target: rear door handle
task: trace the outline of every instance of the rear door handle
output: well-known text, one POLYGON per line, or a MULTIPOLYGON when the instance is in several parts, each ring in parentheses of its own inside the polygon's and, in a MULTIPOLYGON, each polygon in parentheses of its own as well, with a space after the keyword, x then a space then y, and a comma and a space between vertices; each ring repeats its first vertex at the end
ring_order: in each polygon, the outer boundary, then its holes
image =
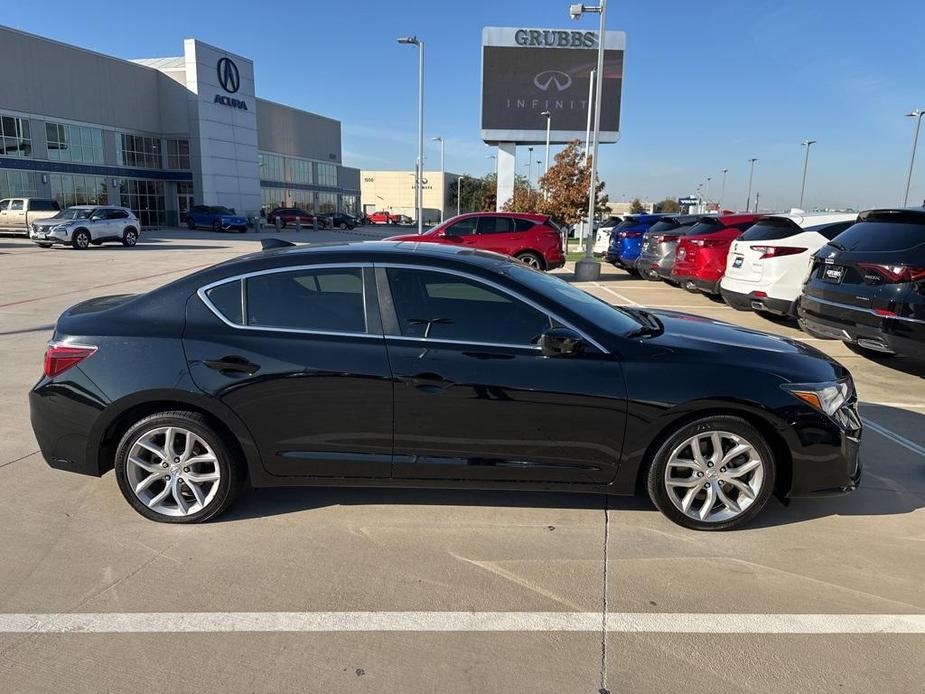
POLYGON ((439 374, 430 372, 426 372, 417 374, 409 378, 404 379, 408 384, 425 393, 438 394, 455 384, 451 381, 446 379, 439 374))
POLYGON ((229 355, 217 360, 203 360, 203 364, 209 368, 224 374, 245 374, 252 375, 260 369, 260 366, 251 362, 243 357, 235 355, 229 355))

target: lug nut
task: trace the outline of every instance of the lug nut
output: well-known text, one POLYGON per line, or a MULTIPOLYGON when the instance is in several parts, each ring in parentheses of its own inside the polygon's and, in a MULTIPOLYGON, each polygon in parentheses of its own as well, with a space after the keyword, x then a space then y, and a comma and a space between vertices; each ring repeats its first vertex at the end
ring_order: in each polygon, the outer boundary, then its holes
POLYGON ((709 483, 705 483, 703 486, 704 489, 709 489, 709 483))
POLYGON ((704 473, 698 471, 696 474, 697 477, 703 477, 704 473))
POLYGON ((724 467, 723 466, 720 470, 721 473, 725 473, 726 472, 726 468, 724 467))
POLYGON ((165 460, 161 465, 162 468, 167 468, 168 466, 168 464, 165 460))
POLYGON ((713 462, 709 462, 708 461, 707 466, 711 468, 714 467, 714 463, 713 462))
POLYGON ((189 473, 190 472, 190 468, 188 467, 184 467, 183 470, 185 473, 189 473))
POLYGON ((178 463, 180 462, 180 458, 178 457, 174 457, 174 463, 178 463))
POLYGON ((166 475, 165 477, 165 481, 169 481, 171 479, 170 475, 166 475))

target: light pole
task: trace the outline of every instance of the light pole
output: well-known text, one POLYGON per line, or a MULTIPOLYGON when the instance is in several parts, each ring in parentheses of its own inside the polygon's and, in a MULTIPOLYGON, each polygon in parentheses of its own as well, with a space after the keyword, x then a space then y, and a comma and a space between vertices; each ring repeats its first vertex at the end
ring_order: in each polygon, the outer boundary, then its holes
POLYGON ((912 117, 917 119, 911 155, 909 169, 903 202, 903 207, 907 206, 913 171, 918 139, 922 117, 925 113, 924 109, 917 109, 907 114, 907 117, 912 117))
POLYGON ((417 218, 418 234, 423 234, 423 180, 424 142, 424 43, 415 36, 397 38, 399 44, 418 46, 419 50, 419 67, 418 144, 418 170, 416 176, 416 203, 417 207, 416 214, 417 218))
POLYGON ((544 175, 547 171, 548 173, 549 163, 550 133, 551 133, 551 112, 545 111, 539 115, 546 118, 546 132, 545 155, 545 164, 544 175))
POLYGON ((800 144, 806 148, 804 162, 799 207, 802 211, 804 202, 805 188, 807 173, 810 147, 818 141, 807 139, 800 144))
POLYGON ((722 172, 723 175, 722 182, 721 194, 719 202, 720 211, 722 211, 723 203, 725 195, 726 181, 726 176, 729 169, 723 169, 722 172))
POLYGON ((746 209, 746 213, 750 212, 752 186, 753 180, 754 168, 757 158, 752 158, 747 160, 750 165, 750 170, 748 188, 746 209))
POLYGON ((600 278, 601 264, 593 258, 594 226, 598 161, 598 151, 601 109, 605 43, 606 17, 606 0, 599 0, 599 6, 587 6, 583 4, 571 4, 570 9, 570 16, 577 21, 584 13, 596 13, 600 15, 597 62, 595 88, 594 111, 594 123, 591 153, 591 164, 589 174, 589 194, 588 217, 589 231, 585 239, 585 257, 576 264, 575 280, 580 281, 592 281, 600 278))
POLYGON ((710 184, 712 180, 712 178, 707 176, 706 181, 706 203, 709 204, 710 192, 710 184))
POLYGON ((442 136, 432 137, 432 141, 440 141, 440 151, 441 155, 440 159, 441 173, 441 186, 442 190, 441 195, 441 201, 440 222, 444 222, 444 212, 446 199, 445 168, 444 147, 445 143, 442 136))
POLYGON ((532 169, 533 157, 532 153, 534 148, 530 145, 528 148, 528 174, 527 178, 529 183, 532 179, 532 169))
POLYGON ((464 175, 460 175, 457 180, 457 216, 461 215, 461 183, 462 179, 467 177, 464 175))

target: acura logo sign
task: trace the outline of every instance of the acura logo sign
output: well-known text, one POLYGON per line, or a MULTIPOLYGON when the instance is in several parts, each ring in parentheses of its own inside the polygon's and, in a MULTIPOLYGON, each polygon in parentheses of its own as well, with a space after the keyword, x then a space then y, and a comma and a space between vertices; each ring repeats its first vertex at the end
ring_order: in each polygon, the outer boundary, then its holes
POLYGON ((238 68, 232 60, 226 57, 222 57, 217 64, 217 74, 219 83, 224 90, 230 93, 236 93, 240 86, 240 78, 238 68))
POLYGON ((533 81, 536 87, 543 91, 548 91, 553 85, 557 91, 561 92, 569 88, 572 83, 572 78, 566 73, 554 70, 547 70, 536 75, 533 81))

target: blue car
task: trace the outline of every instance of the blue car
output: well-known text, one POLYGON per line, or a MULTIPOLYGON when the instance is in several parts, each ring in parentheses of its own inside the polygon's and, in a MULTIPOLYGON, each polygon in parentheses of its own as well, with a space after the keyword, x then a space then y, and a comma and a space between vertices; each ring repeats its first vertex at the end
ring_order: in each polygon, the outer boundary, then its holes
POLYGON ((216 231, 233 230, 240 232, 245 232, 247 228, 247 221, 245 217, 238 215, 232 210, 226 207, 218 206, 195 205, 187 212, 186 222, 189 229, 206 228, 216 231))
POLYGON ((610 243, 605 257, 606 261, 631 272, 636 273, 635 261, 640 254, 642 245, 642 238, 646 231, 657 222, 668 215, 656 214, 638 214, 625 217, 623 222, 616 226, 611 233, 610 243))

